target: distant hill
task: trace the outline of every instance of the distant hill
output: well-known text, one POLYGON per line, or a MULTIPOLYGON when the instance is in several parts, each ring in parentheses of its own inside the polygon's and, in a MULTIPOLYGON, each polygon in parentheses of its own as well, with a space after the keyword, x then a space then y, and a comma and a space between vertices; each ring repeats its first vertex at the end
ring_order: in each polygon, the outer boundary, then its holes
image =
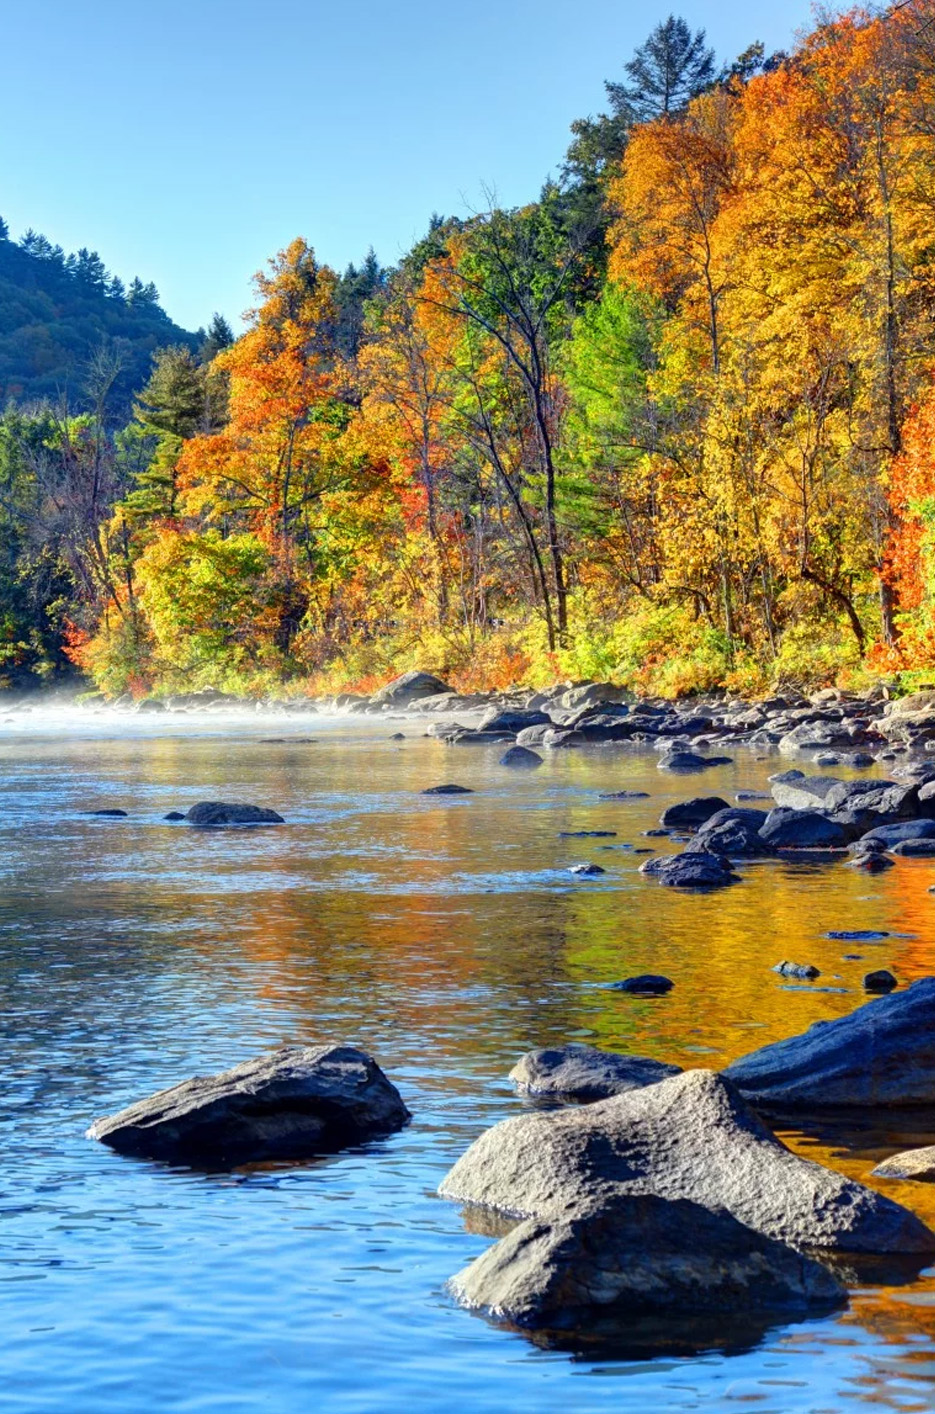
POLYGON ((151 355, 156 348, 174 343, 196 348, 205 335, 177 327, 160 306, 157 288, 136 278, 128 286, 107 271, 98 253, 83 249, 69 256, 46 238, 29 230, 18 243, 10 240, 6 223, 0 218, 0 411, 7 402, 65 401, 72 412, 88 407, 88 364, 103 350, 120 365, 109 401, 109 416, 118 418, 128 411, 134 394, 145 384, 151 370, 151 355))

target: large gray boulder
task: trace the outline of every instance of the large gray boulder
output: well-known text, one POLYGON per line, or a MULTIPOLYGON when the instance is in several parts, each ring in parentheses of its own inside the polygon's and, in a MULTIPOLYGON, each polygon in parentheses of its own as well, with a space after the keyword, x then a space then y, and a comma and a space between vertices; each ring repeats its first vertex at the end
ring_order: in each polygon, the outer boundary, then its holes
POLYGON ((589 1102, 657 1083, 681 1072, 680 1067, 648 1058, 604 1051, 584 1044, 535 1049, 522 1057, 510 1072, 510 1078, 520 1092, 538 1098, 571 1101, 589 1102))
POLYGON ((845 1108, 928 1106, 935 1104, 935 976, 917 981, 905 990, 865 1003, 850 1014, 832 1021, 815 1023, 805 1032, 766 1046, 734 1062, 723 1074, 755 1105, 782 1111, 845 1108))
POLYGON ((201 802, 191 807, 184 817, 189 823, 199 826, 264 825, 284 823, 283 817, 273 810, 259 807, 249 804, 229 802, 201 802))
POLYGON ((395 706, 404 706, 418 700, 451 693, 452 689, 438 677, 424 671, 414 670, 401 675, 376 692, 371 700, 375 704, 391 704, 395 706))
POLYGON ((829 1310, 846 1303, 846 1291, 824 1265, 752 1230, 724 1211, 712 1211, 687 1200, 668 1201, 657 1196, 625 1194, 586 1204, 552 1221, 528 1218, 451 1280, 452 1290, 462 1303, 519 1328, 561 1330, 591 1324, 596 1316, 638 1317, 654 1314, 777 1312, 789 1316, 829 1310))
POLYGON ((672 1200, 686 1198, 714 1211, 723 1208, 755 1231, 798 1248, 860 1252, 935 1252, 935 1236, 914 1214, 853 1181, 793 1154, 763 1125, 730 1082, 708 1070, 692 1070, 650 1086, 576 1108, 525 1114, 500 1122, 478 1138, 445 1177, 438 1191, 452 1200, 483 1205, 517 1216, 560 1220, 568 1206, 586 1199, 602 1202, 618 1193, 652 1194, 672 1200))
POLYGON ((171 1162, 223 1167, 266 1160, 298 1160, 330 1152, 396 1131, 411 1118, 398 1092, 370 1055, 350 1046, 328 1045, 313 1047, 283 1047, 211 1076, 196 1076, 95 1122, 86 1134, 121 1153, 171 1162))
POLYGON ((865 833, 857 843, 861 844, 870 841, 880 842, 884 847, 889 848, 906 840, 935 839, 935 819, 923 818, 912 820, 900 821, 885 825, 877 826, 865 833))
POLYGON ((534 726, 553 726, 552 720, 546 712, 539 710, 512 708, 499 708, 492 706, 483 715, 476 728, 479 733, 511 733, 515 735, 524 729, 534 726))
POLYGON ((778 807, 799 811, 824 809, 826 799, 837 786, 843 784, 839 779, 829 776, 806 776, 796 773, 796 779, 777 777, 771 780, 771 793, 778 807))

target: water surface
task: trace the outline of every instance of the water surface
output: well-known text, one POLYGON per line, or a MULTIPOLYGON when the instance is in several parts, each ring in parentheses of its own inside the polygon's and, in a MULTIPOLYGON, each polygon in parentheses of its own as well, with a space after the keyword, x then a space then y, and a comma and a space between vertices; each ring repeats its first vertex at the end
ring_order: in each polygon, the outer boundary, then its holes
MULTIPOLYGON (((935 1408, 935 1269, 906 1287, 861 1287, 842 1316, 773 1328, 759 1341, 688 1357, 600 1360, 542 1349, 454 1306, 444 1283, 490 1242, 434 1191, 449 1166, 484 1127, 522 1108, 505 1076, 530 1046, 578 1040, 691 1065, 718 1067, 753 1047, 854 1009, 864 971, 889 966, 904 983, 935 971, 933 861, 907 860, 873 879, 838 865, 763 863, 743 867, 743 883, 715 895, 683 896, 639 875, 640 850, 667 846, 644 836, 667 804, 691 794, 761 788, 778 763, 738 748, 734 764, 686 781, 658 772, 655 754, 626 747, 554 752, 535 773, 499 768, 500 748, 444 747, 416 721, 49 718, 36 714, 0 724, 0 1408, 92 1414, 102 1411, 413 1411, 656 1411, 751 1407, 768 1412, 935 1408), (415 1120, 401 1135, 316 1165, 209 1176, 120 1157, 82 1137, 91 1119, 193 1073, 221 1069, 276 1043, 342 1040, 370 1049, 399 1086, 415 1120), (287 825, 258 831, 199 831, 161 821, 165 811, 220 797, 279 808, 287 825), (607 982, 641 971, 666 972, 677 984, 669 997, 646 1001, 606 991, 607 982), (782 958, 817 964, 823 975, 815 985, 786 983, 769 969, 782 958), (825 934, 850 927, 888 933, 876 943, 842 943, 825 934), (451 780, 474 789, 463 798, 421 796, 422 788, 451 780), (648 801, 600 801, 600 791, 647 789, 648 801), (566 871, 588 859, 607 872, 584 880, 566 871), (561 838, 560 831, 616 830, 614 838, 561 838), (123 807, 128 819, 96 819, 82 811, 123 807)), ((862 1132, 786 1137, 800 1151, 862 1179, 905 1135, 862 1132)), ((932 1186, 880 1185, 935 1223, 932 1186)))

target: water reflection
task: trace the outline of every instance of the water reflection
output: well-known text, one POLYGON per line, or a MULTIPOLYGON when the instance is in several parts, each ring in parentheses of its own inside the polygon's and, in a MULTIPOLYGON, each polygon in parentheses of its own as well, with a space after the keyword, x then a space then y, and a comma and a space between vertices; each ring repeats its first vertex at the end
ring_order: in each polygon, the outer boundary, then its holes
MULTIPOLYGON (((0 1094, 0 1289, 5 1331, 0 1376, 14 1406, 74 1412, 157 1407, 290 1410, 314 1399, 333 1409, 436 1407, 470 1389, 472 1410, 683 1409, 749 1402, 771 1411, 932 1407, 935 1274, 901 1285, 890 1272, 867 1273, 847 1315, 734 1340, 722 1330, 701 1343, 707 1353, 634 1363, 632 1344, 606 1364, 587 1351, 544 1351, 461 1313, 445 1295, 445 1281, 490 1242, 432 1194, 448 1166, 483 1127, 519 1109, 505 1076, 524 1049, 576 1039, 686 1064, 719 1066, 751 1048, 852 1010, 869 967, 890 967, 903 983, 934 971, 932 861, 908 860, 872 879, 836 864, 764 863, 743 868, 743 883, 718 895, 683 897, 639 875, 635 849, 668 845, 644 835, 667 805, 695 788, 657 772, 656 757, 622 749, 556 753, 534 774, 499 770, 496 750, 447 748, 432 739, 387 740, 395 725, 314 725, 315 742, 258 740, 310 734, 307 725, 257 723, 255 727, 134 726, 134 736, 31 731, 0 738, 0 1030, 5 1078, 0 1094), (92 1117, 193 1072, 223 1068, 270 1044, 341 1039, 370 1048, 398 1082, 416 1119, 403 1135, 325 1165, 219 1179, 121 1159, 80 1137, 92 1117), (279 809, 289 822, 277 830, 200 832, 161 821, 162 814, 210 798, 242 799, 279 809), (667 998, 642 999, 606 990, 606 983, 639 972, 665 972, 677 985, 667 998), (769 969, 782 958, 817 965, 817 985, 788 987, 769 969), (422 788, 453 779, 476 791, 463 798, 421 797, 422 788), (852 944, 826 934, 854 927, 889 936, 852 944), (578 880, 567 867, 593 859, 608 872, 578 880), (648 800, 599 800, 601 791, 648 790, 648 800), (562 837, 561 831, 617 830, 614 840, 562 837), (82 810, 126 808, 127 820, 91 818, 82 810)), ((877 1185, 935 1223, 935 1185, 885 1183, 868 1176, 880 1156, 914 1142, 891 1115, 884 1131, 849 1127, 784 1133, 795 1150, 877 1185)), ((708 773, 704 788, 730 799, 738 789, 760 789, 773 766, 738 751, 735 765, 708 773)))

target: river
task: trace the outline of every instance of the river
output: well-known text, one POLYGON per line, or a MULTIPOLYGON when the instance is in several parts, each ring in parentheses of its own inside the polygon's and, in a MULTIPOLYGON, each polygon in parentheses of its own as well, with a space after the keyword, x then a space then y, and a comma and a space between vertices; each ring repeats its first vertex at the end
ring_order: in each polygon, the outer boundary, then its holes
MULTIPOLYGON (((713 1066, 861 1004, 863 972, 889 966, 903 983, 935 971, 935 861, 906 859, 876 878, 834 864, 765 862, 742 866, 743 883, 704 897, 666 889, 636 872, 662 808, 686 796, 761 788, 780 764, 738 747, 734 763, 685 780, 658 772, 655 752, 610 747, 554 752, 532 773, 498 767, 499 748, 449 747, 423 736, 423 719, 135 717, 60 711, 10 715, 0 726, 0 1408, 56 1414, 356 1411, 668 1411, 753 1408, 768 1414, 935 1408, 935 1267, 906 1287, 860 1287, 843 1315, 773 1328, 758 1344, 681 1357, 602 1359, 547 1350, 455 1306, 444 1282, 490 1243, 434 1191, 447 1169, 484 1127, 521 1109, 506 1074, 531 1046, 577 1040, 694 1066, 713 1066), (415 1118, 400 1135, 318 1164, 205 1175, 121 1157, 83 1137, 90 1120, 194 1073, 222 1069, 275 1044, 344 1040, 370 1050, 400 1089, 415 1118), (204 799, 244 800, 279 809, 288 823, 272 829, 199 831, 160 818, 204 799), (665 972, 677 985, 667 998, 639 999, 606 990, 607 982, 642 971, 665 972), (791 984, 770 971, 784 957, 821 968, 817 984, 791 984), (887 937, 851 945, 826 936, 840 929, 875 929, 887 937), (474 790, 461 798, 422 796, 422 788, 453 780, 474 790), (600 791, 648 790, 646 801, 600 801, 600 791), (607 872, 576 878, 568 867, 590 859, 607 872), (560 831, 616 830, 613 838, 561 838, 560 831), (124 808, 127 819, 93 818, 82 811, 124 808)), ((860 1129, 832 1136, 783 1135, 799 1151, 861 1179, 905 1137, 860 1129)), ((935 1224, 935 1185, 880 1185, 935 1224)))

